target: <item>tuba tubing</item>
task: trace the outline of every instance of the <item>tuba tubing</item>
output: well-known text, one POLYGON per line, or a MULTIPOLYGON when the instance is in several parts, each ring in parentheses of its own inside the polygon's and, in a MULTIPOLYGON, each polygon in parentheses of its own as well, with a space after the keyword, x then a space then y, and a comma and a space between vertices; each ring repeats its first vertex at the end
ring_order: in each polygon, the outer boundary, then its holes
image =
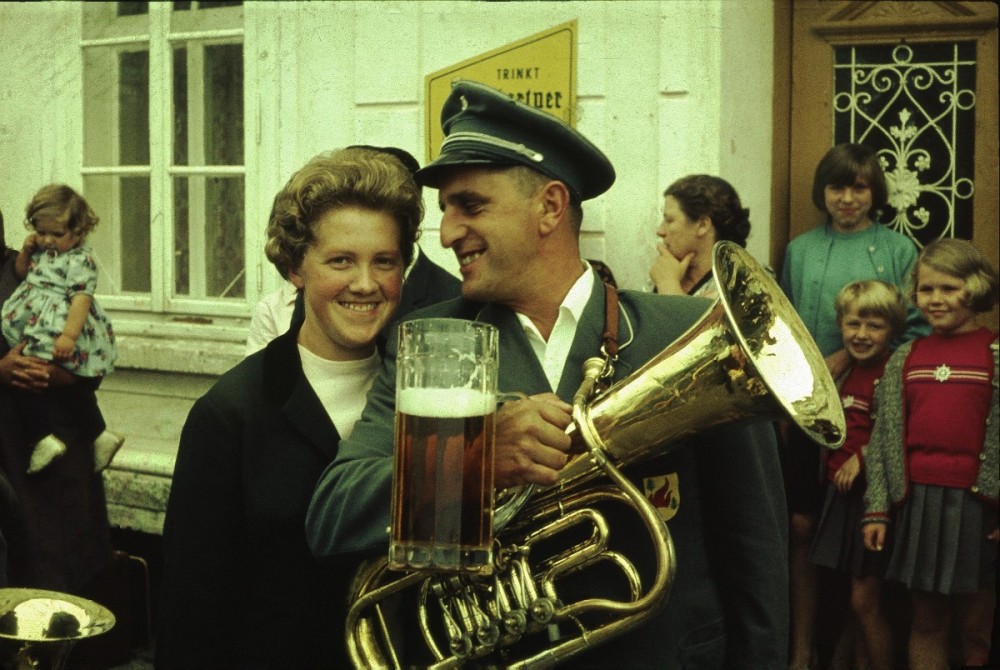
MULTIPOLYGON (((713 273, 720 295, 702 317, 675 341, 626 378, 594 397, 566 430, 578 443, 584 431, 621 467, 657 456, 683 440, 713 428, 748 419, 789 419, 818 444, 831 450, 841 447, 846 436, 846 425, 837 388, 815 343, 792 306, 769 273, 742 248, 731 242, 718 242, 713 251, 713 273)), ((604 474, 586 450, 569 459, 555 485, 526 495, 522 486, 502 493, 502 502, 494 513, 500 528, 531 500, 560 497, 591 482, 604 474)), ((595 381, 586 379, 578 392, 590 393, 595 381)), ((590 359, 583 367, 602 365, 601 359, 590 359)))
POLYGON ((612 361, 596 358, 584 362, 583 381, 573 399, 573 421, 567 431, 582 449, 562 470, 559 483, 549 487, 519 487, 499 492, 493 528, 498 531, 494 574, 488 577, 415 572, 392 575, 384 558, 371 561, 360 570, 346 628, 349 651, 356 667, 405 667, 394 644, 393 617, 400 618, 398 595, 415 588, 420 591, 417 616, 402 615, 403 626, 417 620, 435 669, 460 668, 468 661, 501 657, 503 667, 533 670, 552 667, 641 624, 665 603, 675 576, 676 559, 669 531, 645 496, 620 469, 664 454, 704 431, 743 420, 789 419, 820 445, 833 450, 844 443, 846 426, 838 391, 813 340, 772 276, 742 248, 732 242, 719 242, 713 250, 713 273, 721 294, 696 324, 639 369, 602 392, 596 383, 612 361), (656 561, 656 573, 645 591, 629 558, 608 549, 607 524, 595 502, 625 500, 647 529, 656 561), (620 567, 631 587, 629 596, 621 601, 590 597, 564 604, 555 585, 561 576, 582 570, 601 561, 620 567), (536 540, 548 538, 581 521, 593 525, 591 539, 542 561, 532 553, 536 540), (543 632, 554 622, 579 629, 543 650, 514 659, 510 649, 525 636, 543 632), (598 613, 599 624, 584 615, 598 613), (435 613, 443 619, 434 627, 435 613))

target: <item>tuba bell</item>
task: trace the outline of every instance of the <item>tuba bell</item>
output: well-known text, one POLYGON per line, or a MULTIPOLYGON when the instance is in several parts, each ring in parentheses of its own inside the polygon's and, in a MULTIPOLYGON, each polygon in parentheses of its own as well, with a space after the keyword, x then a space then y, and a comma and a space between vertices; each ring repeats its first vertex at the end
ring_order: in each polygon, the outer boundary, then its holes
POLYGON ((68 654, 79 640, 101 634, 111 629, 115 623, 115 617, 109 610, 90 600, 54 591, 24 588, 0 588, 0 670, 60 670, 67 667, 68 654))
POLYGON ((606 389, 600 382, 614 362, 608 357, 585 361, 583 381, 573 400, 573 422, 567 430, 583 448, 561 471, 559 483, 546 488, 524 487, 498 492, 494 529, 498 532, 492 576, 389 571, 386 558, 370 560, 356 573, 346 629, 349 653, 358 668, 404 668, 415 661, 428 668, 495 667, 535 669, 552 667, 641 624, 665 604, 675 573, 675 557, 668 529, 644 494, 620 470, 665 454, 688 438, 711 428, 743 420, 784 418, 793 422, 817 443, 832 450, 842 446, 847 429, 837 389, 811 336, 771 276, 747 251, 732 242, 718 242, 713 251, 713 273, 720 295, 695 325, 642 367, 606 389), (648 531, 656 576, 644 586, 634 561, 609 547, 609 522, 597 507, 611 503, 627 507, 648 531), (619 570, 626 595, 619 600, 595 596, 568 602, 561 597, 560 584, 598 566, 619 570))

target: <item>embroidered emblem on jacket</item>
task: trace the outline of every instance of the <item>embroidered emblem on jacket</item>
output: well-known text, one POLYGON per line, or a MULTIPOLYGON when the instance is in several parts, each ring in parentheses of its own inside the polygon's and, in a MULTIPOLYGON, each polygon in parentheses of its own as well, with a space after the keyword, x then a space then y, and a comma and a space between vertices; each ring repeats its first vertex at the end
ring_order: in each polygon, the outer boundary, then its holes
POLYGON ((671 473, 666 475, 643 478, 643 489, 648 499, 657 510, 660 517, 666 522, 673 518, 677 513, 680 503, 679 480, 677 473, 671 473))

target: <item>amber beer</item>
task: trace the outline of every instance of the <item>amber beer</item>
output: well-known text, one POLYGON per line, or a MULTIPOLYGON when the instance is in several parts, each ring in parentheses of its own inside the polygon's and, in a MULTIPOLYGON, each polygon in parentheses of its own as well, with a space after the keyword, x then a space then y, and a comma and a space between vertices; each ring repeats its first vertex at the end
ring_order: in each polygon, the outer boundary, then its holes
POLYGON ((388 564, 395 569, 464 572, 488 575, 492 570, 493 461, 498 362, 498 330, 488 323, 449 318, 431 318, 406 321, 399 326, 396 365, 396 420, 391 533, 388 564))
POLYGON ((394 509, 389 564, 396 568, 490 573, 492 567, 493 465, 494 425, 496 400, 494 394, 472 389, 432 389, 412 388, 399 391, 396 418, 394 509))

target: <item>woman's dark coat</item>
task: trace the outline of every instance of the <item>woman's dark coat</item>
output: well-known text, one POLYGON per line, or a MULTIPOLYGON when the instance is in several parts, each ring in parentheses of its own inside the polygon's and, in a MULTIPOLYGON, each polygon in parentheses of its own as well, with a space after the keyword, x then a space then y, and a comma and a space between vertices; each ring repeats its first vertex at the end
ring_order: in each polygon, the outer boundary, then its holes
POLYGON ((235 668, 345 668, 343 621, 350 566, 320 565, 311 555, 305 539, 304 518, 316 480, 335 454, 340 436, 304 374, 296 343, 297 326, 227 372, 192 408, 182 433, 164 529, 165 564, 155 658, 160 669, 235 668))

